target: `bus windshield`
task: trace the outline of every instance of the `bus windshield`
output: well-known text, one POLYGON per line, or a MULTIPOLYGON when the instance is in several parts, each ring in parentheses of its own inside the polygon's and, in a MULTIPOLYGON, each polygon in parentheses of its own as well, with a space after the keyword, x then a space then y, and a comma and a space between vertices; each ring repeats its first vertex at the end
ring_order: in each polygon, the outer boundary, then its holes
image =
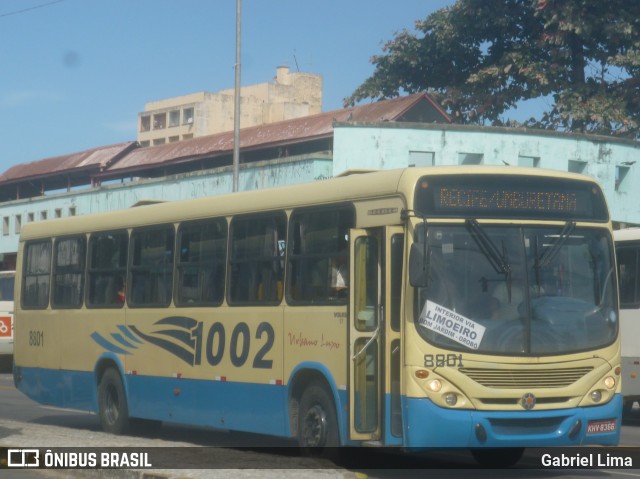
POLYGON ((564 354, 604 347, 615 340, 618 328, 616 287, 612 243, 606 230, 578 227, 571 221, 562 226, 495 226, 483 225, 468 219, 464 224, 448 225, 421 225, 416 229, 418 245, 426 252, 427 284, 416 289, 415 324, 420 335, 431 344, 448 349, 490 354, 531 356, 564 354))

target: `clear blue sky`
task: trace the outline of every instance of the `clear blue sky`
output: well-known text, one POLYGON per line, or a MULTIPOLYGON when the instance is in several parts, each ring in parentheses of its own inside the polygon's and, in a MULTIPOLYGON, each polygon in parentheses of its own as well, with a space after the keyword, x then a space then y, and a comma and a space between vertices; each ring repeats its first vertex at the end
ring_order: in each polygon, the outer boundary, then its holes
MULTIPOLYGON (((0 0, 0 173, 14 165, 136 139, 137 116, 146 102, 201 91, 217 91, 234 87, 236 0, 0 0)), ((437 9, 452 4, 454 0, 242 0, 242 86, 274 80, 276 66, 283 64, 297 70, 323 75, 323 111, 342 108, 342 101, 374 71, 369 58, 381 51, 383 44, 404 28, 412 30, 415 20, 424 18, 437 9)))

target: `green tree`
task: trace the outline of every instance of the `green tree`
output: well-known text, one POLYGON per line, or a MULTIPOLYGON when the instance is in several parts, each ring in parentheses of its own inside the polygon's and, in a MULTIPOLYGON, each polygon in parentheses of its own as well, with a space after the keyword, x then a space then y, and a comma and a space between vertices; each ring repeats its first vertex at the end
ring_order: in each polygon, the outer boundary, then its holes
POLYGON ((451 6, 437 11, 415 25, 415 33, 404 29, 384 45, 382 54, 373 56, 374 72, 344 103, 348 105, 367 99, 389 98, 405 93, 428 91, 443 105, 455 122, 498 125, 513 124, 507 116, 525 100, 539 100, 545 110, 538 118, 529 118, 523 125, 539 128, 616 135, 633 138, 640 137, 640 0, 609 0, 602 2, 591 0, 459 0, 451 6))

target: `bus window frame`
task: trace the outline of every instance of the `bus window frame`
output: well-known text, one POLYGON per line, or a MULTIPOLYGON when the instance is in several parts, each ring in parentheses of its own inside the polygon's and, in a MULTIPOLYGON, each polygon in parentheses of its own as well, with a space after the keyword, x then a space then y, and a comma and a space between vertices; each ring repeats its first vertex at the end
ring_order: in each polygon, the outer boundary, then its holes
MULTIPOLYGON (((272 210, 259 213, 254 213, 234 215, 230 221, 228 234, 226 284, 226 298, 227 304, 234 307, 257 306, 277 306, 282 304, 285 296, 284 292, 286 281, 286 264, 287 250, 286 245, 289 220, 288 216, 285 210, 272 210), (233 285, 234 265, 252 262, 267 262, 269 257, 274 264, 279 261, 283 262, 281 269, 281 285, 282 289, 277 300, 252 300, 254 299, 242 300, 234 299, 232 295, 234 290, 233 285), (237 259, 234 256, 234 249, 236 228, 239 222, 247 222, 272 219, 275 223, 278 230, 280 226, 284 227, 283 239, 285 242, 285 248, 283 253, 271 257, 265 256, 237 259), (277 223, 282 220, 282 224, 277 223)), ((281 241, 279 237, 277 241, 281 241)), ((254 287, 252 284, 250 289, 254 287)))
POLYGON ((174 223, 164 223, 159 225, 136 227, 132 229, 129 236, 128 259, 126 290, 127 306, 133 309, 154 308, 167 308, 172 304, 173 299, 176 253, 176 228, 174 223), (168 289, 168 300, 164 302, 136 302, 133 291, 135 286, 133 281, 134 273, 147 271, 147 277, 149 274, 149 268, 142 265, 134 266, 136 235, 145 234, 151 232, 168 232, 170 229, 171 235, 167 234, 165 238, 172 238, 171 250, 172 254, 170 265, 166 267, 171 276, 171 283, 168 289))
POLYGON ((90 301, 91 275, 99 273, 110 273, 121 276, 125 283, 125 292, 127 282, 129 257, 130 235, 128 229, 115 229, 117 230, 97 231, 91 232, 87 244, 87 256, 85 274, 85 307, 88 309, 119 309, 125 306, 126 300, 120 303, 116 302, 111 303, 103 302, 99 303, 90 301), (124 265, 117 268, 94 268, 92 264, 91 248, 93 244, 94 238, 110 235, 124 235, 126 238, 126 252, 124 265))
MULTIPOLYGON (((346 234, 349 235, 349 231, 355 227, 357 214, 354 203, 340 203, 338 204, 325 204, 318 206, 297 208, 293 210, 289 218, 289 222, 287 241, 287 250, 285 282, 286 300, 288 305, 297 306, 320 305, 348 305, 348 294, 342 298, 336 297, 334 300, 329 297, 316 300, 297 299, 292 296, 293 267, 292 262, 311 258, 332 260, 336 258, 343 258, 345 265, 348 271, 349 259, 349 241, 347 237, 344 250, 335 249, 326 254, 314 253, 310 253, 298 254, 294 253, 294 238, 295 232, 293 226, 299 216, 316 214, 322 212, 328 212, 343 211, 351 215, 351 222, 346 229, 346 234)), ((349 283, 346 289, 348 291, 349 283)))
POLYGON ((50 273, 50 304, 52 309, 80 309, 84 306, 85 302, 86 268, 87 260, 87 234, 75 234, 70 235, 55 237, 53 239, 52 261, 50 273), (64 275, 66 274, 80 275, 79 298, 78 304, 68 304, 56 301, 56 279, 58 275, 64 275), (74 240, 75 239, 80 240, 80 244, 82 249, 79 256, 79 265, 76 271, 72 271, 59 273, 60 266, 58 264, 58 245, 64 241, 74 240))
POLYGON ((640 279, 638 275, 640 272, 640 241, 635 240, 633 241, 615 241, 615 248, 618 272, 618 286, 621 290, 621 282, 622 276, 620 269, 619 252, 624 249, 633 251, 635 258, 634 270, 632 273, 634 284, 634 302, 624 302, 622 299, 622 295, 619 294, 619 306, 620 310, 632 310, 640 308, 640 279))
POLYGON ((230 235, 230 227, 229 223, 225 217, 213 217, 200 220, 196 220, 180 222, 176 232, 175 249, 176 251, 174 261, 175 268, 174 275, 174 289, 173 293, 174 303, 176 307, 218 307, 223 304, 226 296, 227 286, 227 275, 230 235), (185 228, 217 224, 215 223, 224 224, 224 255, 221 259, 212 261, 181 262, 182 240, 182 234, 185 228), (182 289, 181 280, 181 268, 185 267, 184 265, 199 267, 199 274, 202 270, 206 270, 206 265, 210 265, 215 264, 223 268, 221 285, 215 285, 222 287, 222 292, 219 301, 198 301, 190 302, 182 300, 180 293, 182 289))
POLYGON ((43 239, 31 240, 25 242, 23 255, 25 259, 22 266, 21 279, 20 305, 22 310, 46 310, 49 306, 51 298, 51 287, 53 259, 53 237, 48 237, 43 239), (47 297, 46 302, 42 305, 34 305, 25 302, 26 294, 25 296, 27 278, 34 276, 44 276, 45 274, 48 276, 47 293, 47 297), (49 268, 46 273, 36 274, 28 274, 27 269, 29 256, 28 252, 29 248, 38 244, 49 244, 49 268))

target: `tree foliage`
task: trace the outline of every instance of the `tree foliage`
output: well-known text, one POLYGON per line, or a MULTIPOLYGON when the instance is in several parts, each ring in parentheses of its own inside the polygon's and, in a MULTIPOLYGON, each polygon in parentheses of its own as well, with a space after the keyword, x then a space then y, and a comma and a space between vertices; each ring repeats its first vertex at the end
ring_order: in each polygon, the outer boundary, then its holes
POLYGON ((405 93, 428 91, 439 101, 456 122, 499 125, 513 124, 507 116, 529 99, 544 105, 543 113, 524 122, 525 126, 557 130, 616 135, 633 138, 640 137, 640 0, 609 0, 602 2, 590 0, 459 0, 451 6, 437 11, 415 25, 415 33, 404 29, 384 45, 382 53, 371 58, 375 71, 345 102, 345 106, 369 98, 376 99, 393 97, 405 93))

